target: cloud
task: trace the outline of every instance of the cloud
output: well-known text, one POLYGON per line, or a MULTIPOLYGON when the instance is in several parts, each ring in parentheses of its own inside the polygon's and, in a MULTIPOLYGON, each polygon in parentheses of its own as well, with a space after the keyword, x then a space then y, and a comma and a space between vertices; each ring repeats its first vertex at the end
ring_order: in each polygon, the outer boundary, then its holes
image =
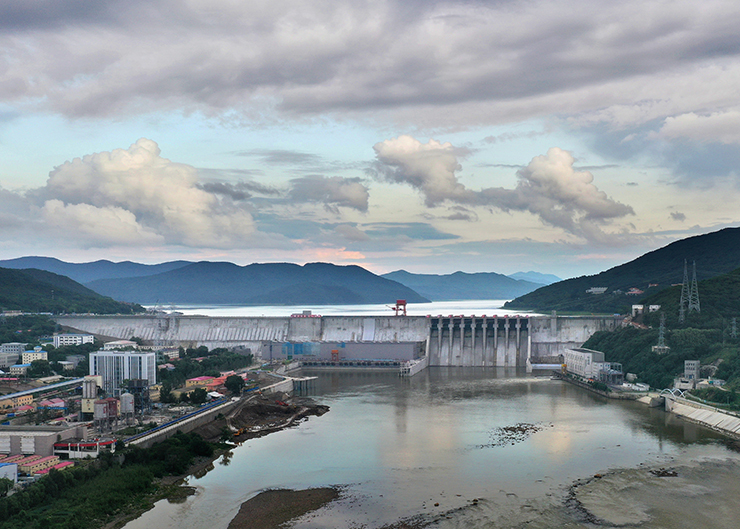
POLYGON ((667 118, 656 136, 669 139, 684 138, 699 142, 718 142, 726 144, 735 144, 740 143, 740 110, 731 110, 733 111, 717 112, 706 115, 699 115, 693 112, 667 118))
POLYGON ((236 201, 243 201, 253 197, 252 193, 256 193, 264 195, 279 195, 280 191, 275 188, 251 181, 246 182, 242 181, 234 184, 223 182, 209 182, 196 184, 198 188, 209 193, 223 196, 227 196, 236 201))
POLYGON ((66 236, 72 232, 77 240, 88 246, 133 245, 139 245, 162 244, 164 238, 138 223, 134 214, 120 207, 98 207, 88 204, 66 204, 59 200, 47 200, 41 210, 42 217, 50 231, 55 232, 61 236, 66 236))
POLYGON ((337 207, 347 207, 364 212, 368 211, 369 192, 367 187, 361 183, 359 178, 308 176, 308 177, 292 179, 290 183, 289 198, 295 202, 315 202, 320 203, 333 212, 338 213, 337 207))
POLYGON ((461 169, 454 147, 449 143, 441 143, 431 139, 426 145, 408 135, 378 143, 374 146, 377 160, 374 167, 377 176, 393 182, 408 184, 421 192, 427 206, 438 206, 445 202, 472 205, 492 206, 505 211, 527 211, 539 217, 544 223, 561 228, 568 232, 594 242, 613 240, 613 236, 603 232, 601 227, 611 220, 635 213, 632 208, 609 198, 593 184, 593 176, 590 172, 574 169, 574 157, 568 152, 555 147, 548 150, 547 154, 533 158, 527 166, 517 171, 518 182, 515 189, 488 188, 477 191, 471 190, 459 182, 455 172, 461 169))
POLYGON ((603 238, 599 225, 608 220, 622 217, 635 212, 630 207, 610 199, 593 184, 593 175, 587 171, 578 171, 573 168, 574 159, 569 152, 553 147, 545 155, 537 156, 524 168, 517 172, 518 184, 514 190, 495 188, 484 189, 481 193, 486 198, 486 202, 504 210, 528 211, 536 215, 544 222, 590 240, 603 238))
POLYGON ((377 175, 390 182, 408 184, 420 191, 424 195, 426 206, 436 206, 447 200, 468 202, 473 199, 473 193, 467 190, 458 180, 455 173, 462 168, 457 159, 458 152, 449 142, 441 143, 432 139, 425 144, 408 135, 404 135, 377 143, 373 147, 376 154, 377 162, 374 167, 377 175))
MULTIPOLYGON (((88 215, 90 226, 80 231, 100 244, 107 236, 111 244, 131 242, 136 238, 150 239, 155 236, 166 244, 175 245, 213 247, 229 246, 245 242, 256 232, 251 214, 199 186, 196 171, 192 166, 176 163, 160 156, 160 150, 155 141, 142 138, 128 148, 88 155, 63 163, 51 172, 45 187, 30 193, 43 202, 42 210, 49 221, 55 214, 71 224, 84 225, 84 218, 88 215), (117 222, 121 230, 113 229, 117 222)), ((222 191, 237 189, 222 187, 222 191)))
POLYGON ((371 239, 366 233, 355 226, 348 224, 340 224, 335 227, 334 231, 346 239, 355 242, 367 241, 371 239))
POLYGON ((668 6, 662 2, 629 0, 620 2, 573 0, 565 10, 561 3, 536 0, 527 3, 450 1, 446 2, 368 1, 341 2, 288 0, 272 5, 214 0, 195 0, 188 2, 131 2, 129 11, 120 11, 112 2, 84 0, 7 2, 0 9, 0 45, 5 52, 0 60, 0 100, 21 104, 35 104, 69 116, 108 116, 176 109, 226 117, 236 114, 253 121, 299 115, 313 117, 347 112, 375 116, 380 112, 396 113, 402 122, 409 118, 432 125, 465 126, 474 123, 503 123, 552 113, 552 108, 586 122, 633 123, 710 108, 734 98, 740 67, 735 60, 740 52, 739 13, 722 0, 705 0, 699 13, 693 0, 677 0, 668 6), (141 13, 133 20, 127 13, 141 13))
POLYGON ((682 222, 686 220, 686 215, 680 212, 671 212, 670 216, 671 216, 672 219, 677 221, 682 222))
POLYGON ((364 231, 374 239, 400 239, 429 241, 455 239, 459 239, 459 236, 441 231, 428 223, 412 222, 405 223, 399 222, 378 222, 368 224, 364 226, 364 231))
POLYGON ((291 150, 273 149, 254 149, 250 150, 242 151, 233 154, 245 157, 259 157, 263 163, 271 165, 308 165, 315 166, 323 163, 323 159, 318 155, 313 153, 309 153, 291 150))

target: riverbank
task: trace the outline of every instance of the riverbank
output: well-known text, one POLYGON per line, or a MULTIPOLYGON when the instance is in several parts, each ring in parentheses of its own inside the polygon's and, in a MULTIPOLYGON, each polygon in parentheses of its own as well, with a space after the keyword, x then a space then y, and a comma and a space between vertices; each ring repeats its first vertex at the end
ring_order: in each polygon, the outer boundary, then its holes
POLYGON ((316 404, 312 399, 305 397, 293 397, 285 393, 275 393, 270 395, 258 394, 243 400, 239 405, 225 416, 218 417, 214 420, 195 429, 194 432, 210 442, 218 442, 222 440, 226 440, 239 443, 249 439, 260 437, 295 425, 311 416, 320 416, 329 411, 329 407, 316 404))
POLYGON ((554 377, 591 392, 610 399, 621 400, 636 400, 645 394, 642 393, 627 393, 616 391, 603 391, 596 388, 587 383, 557 371, 552 371, 554 377))

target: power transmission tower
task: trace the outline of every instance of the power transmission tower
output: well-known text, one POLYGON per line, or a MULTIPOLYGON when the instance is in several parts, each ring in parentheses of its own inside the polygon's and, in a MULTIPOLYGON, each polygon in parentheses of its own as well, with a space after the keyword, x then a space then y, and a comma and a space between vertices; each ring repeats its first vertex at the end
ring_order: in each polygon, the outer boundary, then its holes
POLYGON ((665 341, 665 313, 661 313, 660 325, 659 330, 658 344, 652 347, 652 351, 658 354, 664 354, 669 351, 670 347, 666 346, 665 341))
POLYGON ((696 263, 694 260, 693 265, 693 272, 691 285, 688 304, 688 312, 697 311, 695 312, 700 313, 700 306, 698 288, 698 284, 696 274, 696 263))
POLYGON ((686 305, 688 301, 689 295, 689 287, 687 267, 687 262, 685 259, 684 266, 684 270, 682 286, 679 308, 679 317, 678 319, 680 324, 685 323, 686 305))

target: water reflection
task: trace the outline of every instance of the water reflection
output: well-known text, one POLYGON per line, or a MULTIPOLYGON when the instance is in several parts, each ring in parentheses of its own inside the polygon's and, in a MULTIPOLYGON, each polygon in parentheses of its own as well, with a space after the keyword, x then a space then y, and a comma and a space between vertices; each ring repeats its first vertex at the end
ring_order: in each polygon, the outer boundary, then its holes
POLYGON ((524 522, 536 527, 580 526, 564 506, 564 497, 572 481, 616 469, 632 469, 703 454, 719 457, 738 457, 718 442, 719 435, 636 403, 611 401, 547 377, 534 377, 502 368, 431 368, 409 379, 399 378, 395 372, 321 371, 305 373, 319 376, 315 389, 316 399, 332 408, 323 417, 313 417, 296 428, 248 441, 233 450, 229 465, 219 464, 203 477, 190 479, 200 492, 176 510, 159 507, 126 528, 161 527, 183 529, 203 527, 226 528, 242 502, 267 487, 300 488, 340 485, 344 487, 343 499, 297 523, 296 528, 365 526, 369 529, 418 515, 439 521, 440 527, 483 527, 499 526, 498 522, 510 520, 508 527, 524 522), (503 429, 522 423, 542 426, 513 443, 491 443, 492 436, 503 429))

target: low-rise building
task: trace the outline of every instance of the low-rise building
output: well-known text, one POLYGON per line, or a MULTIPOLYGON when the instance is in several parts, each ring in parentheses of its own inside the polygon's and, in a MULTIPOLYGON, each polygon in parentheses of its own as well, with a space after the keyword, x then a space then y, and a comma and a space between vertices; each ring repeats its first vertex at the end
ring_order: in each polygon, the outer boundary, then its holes
POLYGON ((59 361, 58 363, 62 368, 65 371, 71 371, 75 368, 75 364, 73 362, 69 361, 59 361))
POLYGON ((200 387, 204 388, 214 381, 214 377, 210 376, 201 376, 186 380, 186 388, 200 387))
POLYGON ((20 357, 20 353, 4 353, 0 352, 0 368, 6 369, 13 365, 17 363, 20 357))
POLYGON ((89 343, 94 343, 94 336, 90 334, 72 333, 55 333, 53 336, 53 344, 55 348, 72 345, 74 346, 89 343))
POLYGON ((566 349, 564 353, 565 365, 568 372, 584 378, 594 378, 594 364, 604 362, 604 353, 584 348, 576 348, 574 349, 566 349))
POLYGON ((10 366, 9 371, 11 375, 21 376, 25 376, 28 370, 31 366, 30 362, 23 364, 17 364, 10 366))
POLYGON ((609 384, 618 385, 623 383, 624 377, 621 364, 613 362, 606 362, 604 353, 599 351, 592 350, 585 348, 565 349, 564 355, 566 370, 570 373, 577 375, 583 378, 595 380, 609 384))
MULTIPOLYGON (((17 459, 21 459, 29 455, 39 455, 43 457, 53 455, 55 443, 71 439, 82 439, 87 437, 87 429, 86 425, 74 426, 26 425, 16 426, 9 426, 1 425, 0 430, 0 454, 23 454, 17 459)), ((12 462, 6 458, 2 462, 12 462)))
POLYGON ((135 341, 127 340, 118 340, 114 341, 108 342, 103 345, 103 350, 107 351, 118 350, 122 350, 128 348, 137 349, 138 345, 135 341))
POLYGON ((684 360, 684 377, 689 380, 698 380, 700 376, 700 360, 684 360))
POLYGON ((27 343, 13 342, 6 343, 0 344, 0 354, 12 353, 20 355, 21 353, 25 351, 28 345, 27 343))
POLYGON ((42 470, 50 468, 59 463, 59 457, 55 455, 49 455, 23 464, 19 463, 18 468, 19 472, 27 474, 34 474, 42 470))
POLYGON ((38 346, 32 350, 23 352, 21 356, 21 364, 29 364, 34 361, 39 360, 48 360, 48 353, 38 346))

